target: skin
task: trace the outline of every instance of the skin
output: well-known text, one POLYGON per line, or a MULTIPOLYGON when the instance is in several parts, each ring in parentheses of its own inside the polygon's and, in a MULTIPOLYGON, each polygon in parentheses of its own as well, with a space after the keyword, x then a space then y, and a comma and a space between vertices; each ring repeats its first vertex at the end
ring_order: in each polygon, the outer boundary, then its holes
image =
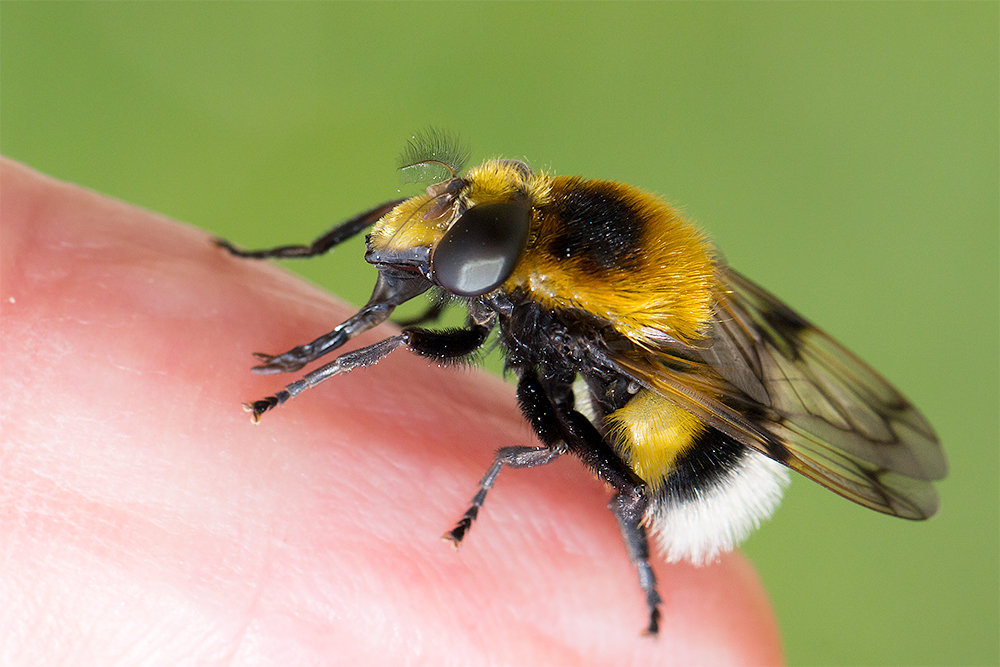
MULTIPOLYGON (((647 618, 644 603, 613 518, 606 508, 609 492, 570 457, 536 470, 504 470, 460 551, 439 539, 463 513, 497 446, 534 443, 514 404, 513 387, 480 371, 438 368, 401 350, 374 367, 330 380, 252 424, 239 403, 272 393, 294 377, 253 376, 251 351, 281 352, 327 331, 354 311, 270 263, 236 260, 213 246, 205 233, 5 161, 0 164, 0 388, 0 654, 3 664, 435 664, 775 664, 783 661, 774 618, 754 570, 736 553, 705 569, 653 560, 665 602, 659 639, 639 636, 647 618)), ((356 341, 367 345, 395 331, 386 324, 356 341)))

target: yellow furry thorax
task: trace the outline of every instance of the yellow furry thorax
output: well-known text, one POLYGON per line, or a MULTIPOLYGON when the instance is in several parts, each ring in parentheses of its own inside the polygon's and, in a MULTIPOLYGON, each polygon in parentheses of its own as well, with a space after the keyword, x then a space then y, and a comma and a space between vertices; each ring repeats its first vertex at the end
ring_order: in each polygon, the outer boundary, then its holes
MULTIPOLYGON (((520 289, 544 306, 556 309, 578 309, 609 322, 616 330, 640 346, 652 347, 671 339, 691 344, 706 334, 711 320, 716 279, 713 248, 705 237, 662 199, 623 183, 525 172, 507 161, 497 159, 484 162, 461 177, 466 183, 457 196, 462 205, 439 211, 433 192, 407 199, 383 217, 373 228, 369 241, 373 247, 394 250, 421 247, 433 249, 460 211, 479 204, 507 201, 516 196, 526 196, 532 208, 532 228, 528 244, 516 269, 500 289, 511 291, 520 289), (589 221, 567 219, 558 203, 579 195, 604 198, 624 203, 642 234, 621 243, 635 244, 629 265, 596 268, 584 258, 552 252, 568 225, 586 225, 589 221)), ((594 244, 617 241, 601 237, 599 228, 594 236, 594 244)))

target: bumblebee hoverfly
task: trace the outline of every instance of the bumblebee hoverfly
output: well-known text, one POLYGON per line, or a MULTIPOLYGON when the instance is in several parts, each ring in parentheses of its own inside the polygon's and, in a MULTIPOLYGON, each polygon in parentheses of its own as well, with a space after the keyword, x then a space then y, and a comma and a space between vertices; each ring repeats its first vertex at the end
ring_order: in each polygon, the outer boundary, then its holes
POLYGON ((521 160, 492 159, 463 173, 463 155, 450 141, 434 133, 411 141, 400 168, 438 169, 443 176, 418 196, 386 202, 337 226, 308 245, 246 251, 219 239, 218 244, 236 256, 254 258, 315 257, 368 228, 366 260, 379 270, 373 294, 361 311, 312 342, 277 355, 257 354, 257 373, 293 372, 340 347, 355 336, 386 320, 397 306, 429 291, 436 297, 431 308, 396 335, 340 356, 269 397, 246 405, 254 420, 302 391, 336 375, 375 363, 400 346, 437 361, 468 360, 495 334, 508 370, 516 374, 519 406, 540 441, 537 447, 500 447, 465 515, 445 537, 457 545, 471 526, 502 467, 535 467, 568 453, 577 456, 614 491, 610 504, 649 605, 648 633, 658 632, 660 599, 650 562, 647 529, 656 534, 668 560, 710 561, 735 546, 775 510, 793 469, 853 501, 882 513, 924 520, 935 514, 939 501, 931 482, 946 476, 946 461, 932 428, 917 410, 877 372, 759 286, 727 266, 705 238, 668 205, 651 195, 621 183, 537 173, 521 160), (463 329, 434 330, 416 326, 435 319, 448 301, 463 305, 469 313, 463 329))

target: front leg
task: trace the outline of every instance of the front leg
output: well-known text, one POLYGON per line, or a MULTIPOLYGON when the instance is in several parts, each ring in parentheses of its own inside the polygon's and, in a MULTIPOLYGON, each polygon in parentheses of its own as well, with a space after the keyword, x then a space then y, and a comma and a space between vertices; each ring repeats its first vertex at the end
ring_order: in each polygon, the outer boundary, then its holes
POLYGON ((290 245, 258 250, 248 250, 242 249, 221 238, 214 239, 215 244, 237 257, 256 259, 275 258, 306 258, 324 254, 336 245, 356 235, 373 224, 405 199, 400 199, 381 204, 346 221, 337 225, 308 245, 290 245))
POLYGON ((312 361, 340 347, 354 337, 384 322, 397 306, 429 289, 431 284, 420 276, 380 268, 376 285, 368 302, 360 311, 328 333, 305 345, 299 346, 279 355, 255 353, 255 357, 264 363, 253 368, 253 372, 260 374, 273 374, 297 370, 312 361))
POLYGON ((406 347, 419 355, 445 362, 463 358, 472 354, 481 347, 490 330, 487 326, 473 325, 466 329, 459 329, 439 332, 420 329, 411 329, 372 345, 343 354, 327 364, 311 372, 272 395, 245 405, 246 410, 251 412, 253 421, 258 422, 264 413, 282 404, 306 390, 336 376, 355 369, 373 365, 399 347, 406 347))
MULTIPOLYGON (((387 318, 395 306, 401 303, 401 297, 410 298, 405 290, 397 289, 398 294, 389 294, 395 299, 387 299, 379 291, 386 292, 384 284, 393 283, 381 277, 372 298, 360 312, 328 333, 307 344, 299 346, 278 355, 254 352, 254 357, 263 364, 252 368, 253 372, 260 374, 271 374, 296 371, 312 361, 340 347, 357 334, 375 326, 387 318)), ((384 203, 339 224, 308 245, 290 245, 258 250, 242 250, 225 239, 217 238, 213 242, 234 256, 253 259, 280 258, 306 258, 324 254, 338 244, 356 235, 366 229, 404 200, 400 199, 384 203)), ((396 280, 394 285, 400 286, 407 282, 396 280)))
POLYGON ((296 347, 279 355, 271 355, 264 353, 254 353, 253 356, 263 364, 251 368, 252 372, 259 374, 273 374, 296 371, 312 361, 342 346, 355 336, 374 327, 385 320, 393 310, 392 306, 382 303, 370 303, 353 316, 326 334, 307 344, 296 347))

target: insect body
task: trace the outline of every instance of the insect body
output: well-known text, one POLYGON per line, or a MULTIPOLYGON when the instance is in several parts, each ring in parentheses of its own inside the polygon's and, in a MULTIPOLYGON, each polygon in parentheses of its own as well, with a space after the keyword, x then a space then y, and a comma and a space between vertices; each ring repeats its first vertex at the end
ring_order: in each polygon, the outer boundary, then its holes
POLYGON ((464 173, 447 146, 413 144, 403 166, 445 167, 447 176, 418 197, 384 203, 340 225, 309 245, 248 252, 219 240, 230 253, 251 258, 313 256, 368 228, 366 259, 379 270, 372 298, 358 313, 315 341, 275 356, 258 354, 262 374, 295 371, 387 319, 395 307, 429 290, 468 309, 465 328, 438 331, 412 326, 374 345, 344 354, 267 398, 248 404, 255 421, 265 412, 329 377, 374 363, 401 346, 438 361, 468 359, 495 333, 509 368, 518 377, 517 396, 522 411, 540 440, 539 447, 501 447, 463 519, 445 537, 460 543, 502 468, 542 466, 567 453, 575 455, 613 489, 611 505, 649 605, 648 633, 658 632, 660 600, 649 558, 647 527, 657 535, 668 559, 707 562, 734 546, 777 508, 791 468, 851 500, 881 512, 915 520, 933 516, 939 502, 931 481, 945 477, 946 461, 931 427, 906 399, 871 368, 761 288, 727 266, 704 237, 661 200, 624 184, 534 173, 523 161, 492 159, 464 173))

